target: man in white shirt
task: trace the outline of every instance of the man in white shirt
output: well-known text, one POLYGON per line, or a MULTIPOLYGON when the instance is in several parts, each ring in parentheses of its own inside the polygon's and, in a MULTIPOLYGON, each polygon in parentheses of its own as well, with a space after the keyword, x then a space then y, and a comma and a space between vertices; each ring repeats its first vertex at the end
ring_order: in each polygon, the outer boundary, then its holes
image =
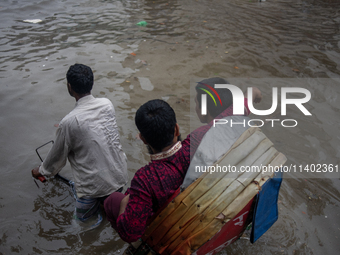
POLYGON ((35 179, 41 176, 54 176, 65 166, 67 157, 70 162, 77 196, 76 209, 76 214, 77 218, 83 221, 89 218, 98 211, 100 202, 103 202, 106 197, 112 193, 120 189, 126 184, 128 180, 126 156, 122 149, 115 117, 115 110, 110 100, 103 98, 94 98, 91 94, 93 83, 93 74, 90 67, 80 64, 75 64, 69 68, 66 76, 68 90, 71 96, 75 98, 76 102, 75 108, 67 115, 62 119, 56 132, 56 137, 53 146, 41 166, 37 167, 32 170, 32 175, 35 179))

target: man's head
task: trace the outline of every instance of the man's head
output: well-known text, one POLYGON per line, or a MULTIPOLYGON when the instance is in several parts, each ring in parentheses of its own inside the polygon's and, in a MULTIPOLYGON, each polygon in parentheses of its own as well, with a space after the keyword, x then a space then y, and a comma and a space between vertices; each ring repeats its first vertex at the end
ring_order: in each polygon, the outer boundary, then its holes
POLYGON ((162 100, 156 99, 148 102, 144 104, 137 110, 135 118, 135 122, 140 134, 143 141, 152 147, 155 151, 160 152, 164 148, 172 144, 174 140, 179 134, 175 113, 168 103, 162 100))
MULTIPOLYGON (((80 95, 89 94, 92 89, 94 81, 93 74, 91 68, 85 65, 81 64, 77 64, 70 66, 70 67, 66 75, 67 81, 67 82, 72 90, 76 93, 80 95)), ((72 96, 71 92, 70 93, 72 96)))
POLYGON ((214 84, 229 84, 229 82, 223 79, 218 77, 206 79, 197 83, 196 88, 195 87, 197 93, 195 98, 196 104, 196 112, 202 123, 208 122, 207 117, 215 118, 226 109, 233 103, 233 99, 230 90, 226 89, 222 89, 214 88, 214 84), (207 102, 207 115, 203 116, 201 114, 202 101, 201 103, 202 94, 206 94, 207 102))

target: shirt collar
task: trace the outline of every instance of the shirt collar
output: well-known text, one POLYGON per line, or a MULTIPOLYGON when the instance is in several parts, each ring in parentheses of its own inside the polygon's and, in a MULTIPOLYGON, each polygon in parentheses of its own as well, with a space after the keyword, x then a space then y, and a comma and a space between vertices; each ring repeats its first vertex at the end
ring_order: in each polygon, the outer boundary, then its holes
POLYGON ((76 106, 86 104, 91 100, 94 99, 94 98, 92 94, 85 96, 81 98, 76 102, 76 106))
POLYGON ((182 146, 180 141, 178 141, 175 145, 170 148, 169 150, 155 154, 150 154, 151 161, 152 160, 158 160, 162 159, 167 158, 175 154, 182 146))

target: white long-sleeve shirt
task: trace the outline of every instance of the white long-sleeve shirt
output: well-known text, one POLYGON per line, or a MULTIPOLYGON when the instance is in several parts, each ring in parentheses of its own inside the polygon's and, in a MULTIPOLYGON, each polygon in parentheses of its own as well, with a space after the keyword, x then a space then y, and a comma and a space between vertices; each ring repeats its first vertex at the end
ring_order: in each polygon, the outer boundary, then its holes
POLYGON ((68 157, 71 166, 77 194, 78 197, 89 196, 94 198, 108 195, 125 185, 128 180, 126 157, 121 145, 117 127, 114 108, 110 100, 103 98, 95 98, 91 95, 81 98, 77 101, 74 109, 62 119, 56 132, 56 136, 55 141, 45 160, 40 167, 39 172, 46 176, 52 176, 57 174, 65 165, 68 157))

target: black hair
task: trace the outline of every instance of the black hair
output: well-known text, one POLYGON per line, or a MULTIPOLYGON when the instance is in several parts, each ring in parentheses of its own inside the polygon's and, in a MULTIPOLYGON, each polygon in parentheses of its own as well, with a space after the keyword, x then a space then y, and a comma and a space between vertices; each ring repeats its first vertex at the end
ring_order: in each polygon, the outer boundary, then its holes
POLYGON ((70 84, 73 91, 79 94, 85 94, 89 93, 92 89, 94 81, 93 74, 91 68, 85 65, 81 64, 75 64, 71 66, 70 67, 66 75, 67 81, 70 84))
POLYGON ((203 94, 207 94, 207 92, 205 91, 209 91, 214 98, 216 102, 216 104, 209 94, 207 97, 207 109, 212 117, 214 118, 216 117, 226 109, 233 103, 232 93, 229 89, 221 88, 214 88, 215 83, 216 84, 229 84, 229 82, 222 78, 216 77, 212 78, 211 78, 203 80, 197 83, 196 88, 195 87, 197 94, 197 99, 199 106, 200 109, 201 107, 201 95, 203 94), (215 94, 215 90, 217 92, 218 96, 215 94), (219 96, 221 100, 221 103, 218 97, 219 96))
POLYGON ((151 147, 157 151, 160 151, 167 146, 171 145, 174 137, 174 132, 176 123, 176 117, 174 111, 168 103, 164 101, 159 99, 154 99, 156 100, 151 100, 144 104, 137 110, 135 118, 135 123, 139 131, 146 141, 151 147))

